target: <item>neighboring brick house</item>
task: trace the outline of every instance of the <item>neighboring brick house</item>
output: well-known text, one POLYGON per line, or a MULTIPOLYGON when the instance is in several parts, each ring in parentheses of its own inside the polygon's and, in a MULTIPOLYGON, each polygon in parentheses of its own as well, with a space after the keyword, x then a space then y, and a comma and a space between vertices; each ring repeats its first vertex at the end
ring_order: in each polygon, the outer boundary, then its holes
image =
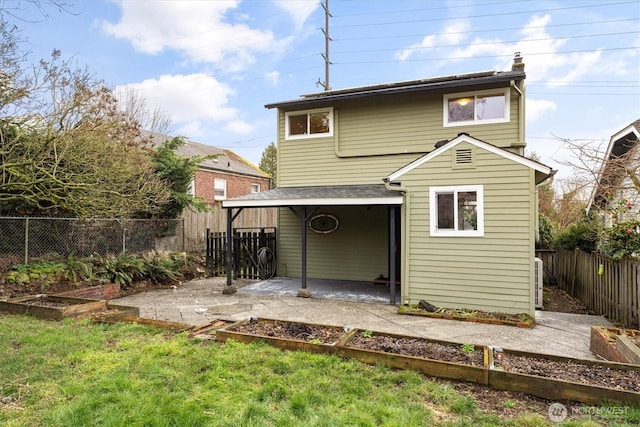
MULTIPOLYGON (((199 168, 195 173, 192 189, 192 194, 201 198, 208 204, 214 204, 226 199, 270 190, 271 179, 268 174, 230 150, 220 148, 191 141, 185 138, 185 144, 176 151, 179 155, 187 157, 217 155, 216 159, 207 159, 199 164, 199 168)), ((158 146, 172 137, 156 133, 147 132, 151 137, 154 145, 158 146)))
MULTIPOLYGON (((185 144, 177 150, 178 154, 184 157, 217 155, 216 159, 207 159, 200 163, 192 184, 192 194, 203 199, 210 208, 208 212, 195 212, 189 209, 182 213, 185 229, 184 234, 186 251, 201 251, 206 247, 206 231, 219 232, 226 232, 226 212, 221 207, 221 202, 226 199, 270 190, 271 178, 263 171, 232 151, 194 142, 185 138, 185 144)), ((239 215, 234 225, 236 228, 275 227, 277 210, 272 208, 264 208, 245 211, 239 215)), ((150 137, 153 145, 158 146, 167 140, 174 137, 146 131, 144 137, 150 137)))

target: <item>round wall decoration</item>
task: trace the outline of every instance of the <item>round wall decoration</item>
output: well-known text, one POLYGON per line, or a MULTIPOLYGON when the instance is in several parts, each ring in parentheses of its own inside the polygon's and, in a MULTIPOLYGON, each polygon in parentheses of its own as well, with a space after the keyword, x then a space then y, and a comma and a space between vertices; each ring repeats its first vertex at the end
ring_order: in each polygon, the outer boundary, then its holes
POLYGON ((328 234, 338 230, 339 222, 336 216, 330 214, 322 213, 319 214, 315 215, 309 220, 309 225, 310 229, 316 233, 321 234, 328 234))

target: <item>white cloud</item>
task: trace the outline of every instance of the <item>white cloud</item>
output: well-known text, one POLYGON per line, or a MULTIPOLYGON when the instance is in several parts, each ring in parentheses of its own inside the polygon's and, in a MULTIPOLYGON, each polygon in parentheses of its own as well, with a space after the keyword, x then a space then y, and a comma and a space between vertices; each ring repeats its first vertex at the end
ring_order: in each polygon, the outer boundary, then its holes
POLYGON ((274 86, 278 85, 280 80, 280 72, 278 71, 271 71, 273 72, 269 72, 264 75, 264 79, 270 84, 274 86))
POLYGON ((245 69, 255 61, 254 54, 281 50, 283 42, 277 41, 271 32, 251 28, 244 22, 230 22, 227 14, 238 6, 239 0, 213 1, 152 1, 128 0, 119 2, 123 14, 118 23, 102 21, 101 27, 107 34, 130 41, 136 50, 150 54, 157 54, 167 49, 172 49, 183 53, 191 62, 211 63, 231 71, 239 71, 245 69))
POLYGON ((280 8, 289 14, 295 22, 297 28, 301 28, 312 13, 318 8, 320 3, 316 0, 275 0, 274 3, 280 8))
POLYGON ((396 58, 403 62, 413 55, 423 53, 439 45, 443 46, 461 43, 466 37, 466 32, 470 28, 470 24, 465 21, 456 21, 445 24, 445 31, 436 35, 427 35, 419 42, 411 45, 396 53, 396 58))
POLYGON ((529 98, 525 100, 526 104, 526 111, 527 121, 533 122, 540 118, 544 114, 548 112, 556 112, 556 103, 551 101, 543 100, 537 100, 529 98))
POLYGON ((233 120, 229 122, 224 126, 225 130, 235 134, 245 135, 249 134, 254 130, 254 126, 248 123, 241 120, 233 120))
POLYGON ((182 126, 188 122, 192 128, 198 121, 221 122, 235 120, 238 113, 236 109, 228 106, 229 98, 235 93, 227 85, 218 81, 214 77, 201 73, 188 75, 164 75, 156 79, 148 79, 138 83, 133 83, 120 87, 115 88, 116 92, 125 91, 131 91, 143 98, 150 109, 158 109, 170 116, 175 124, 182 126))

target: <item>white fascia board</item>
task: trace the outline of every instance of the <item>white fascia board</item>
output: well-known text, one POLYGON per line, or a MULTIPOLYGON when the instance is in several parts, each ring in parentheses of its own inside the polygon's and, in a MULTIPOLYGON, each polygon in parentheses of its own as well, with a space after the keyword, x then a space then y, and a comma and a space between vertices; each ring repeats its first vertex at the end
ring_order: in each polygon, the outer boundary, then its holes
POLYGON ((463 142, 469 143, 475 146, 511 160, 515 162, 526 166, 548 175, 552 173, 552 169, 549 167, 521 156, 515 154, 503 149, 479 140, 467 135, 460 135, 449 142, 391 174, 383 180, 390 182, 395 181, 403 175, 409 172, 436 157, 447 150, 451 149, 463 142))
POLYGON ((604 159, 609 159, 613 147, 618 140, 624 136, 630 133, 634 133, 639 140, 640 138, 640 134, 634 125, 630 125, 613 135, 610 139, 606 154, 604 159))
POLYGON ((394 197, 362 198, 319 198, 297 199, 250 200, 226 200, 222 202, 222 208, 228 208, 251 207, 273 207, 296 206, 314 206, 369 205, 403 205, 403 196, 399 195, 394 197))

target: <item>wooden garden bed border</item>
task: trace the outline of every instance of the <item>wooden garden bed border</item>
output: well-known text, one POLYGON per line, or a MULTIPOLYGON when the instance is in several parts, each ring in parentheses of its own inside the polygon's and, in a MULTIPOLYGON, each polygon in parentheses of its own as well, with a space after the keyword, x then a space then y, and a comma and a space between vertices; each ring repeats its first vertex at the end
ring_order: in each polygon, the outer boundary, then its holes
POLYGON ((0 301, 0 311, 5 311, 14 314, 28 314, 37 317, 52 320, 59 320, 69 317, 74 317, 105 309, 108 302, 101 300, 96 300, 66 297, 61 296, 33 295, 10 299, 5 301, 0 301), (50 307, 33 304, 29 304, 28 301, 33 301, 39 299, 43 301, 71 304, 67 307, 50 307))
MULTIPOLYGON (((482 348, 484 353, 484 367, 479 367, 457 363, 384 352, 348 347, 349 340, 357 334, 366 331, 361 329, 353 329, 347 332, 334 344, 314 344, 307 342, 238 332, 227 329, 249 320, 243 320, 217 330, 216 341, 224 342, 230 339, 244 343, 264 341, 278 348, 296 351, 306 351, 327 354, 333 354, 347 358, 352 358, 371 365, 380 364, 391 368, 416 370, 430 376, 480 384, 501 390, 521 392, 552 400, 564 400, 580 402, 587 404, 618 403, 626 403, 637 404, 640 400, 640 393, 626 390, 622 390, 505 371, 495 367, 493 361, 495 348, 491 346, 475 346, 482 348)), ((615 369, 640 370, 640 366, 602 361, 571 358, 505 349, 499 350, 511 354, 559 361, 604 366, 615 369)), ((416 337, 367 331, 379 335, 417 339, 459 347, 459 343, 416 337)), ((315 325, 325 327, 340 327, 324 325, 315 325)), ((261 318, 260 320, 271 321, 275 320, 261 318)))

